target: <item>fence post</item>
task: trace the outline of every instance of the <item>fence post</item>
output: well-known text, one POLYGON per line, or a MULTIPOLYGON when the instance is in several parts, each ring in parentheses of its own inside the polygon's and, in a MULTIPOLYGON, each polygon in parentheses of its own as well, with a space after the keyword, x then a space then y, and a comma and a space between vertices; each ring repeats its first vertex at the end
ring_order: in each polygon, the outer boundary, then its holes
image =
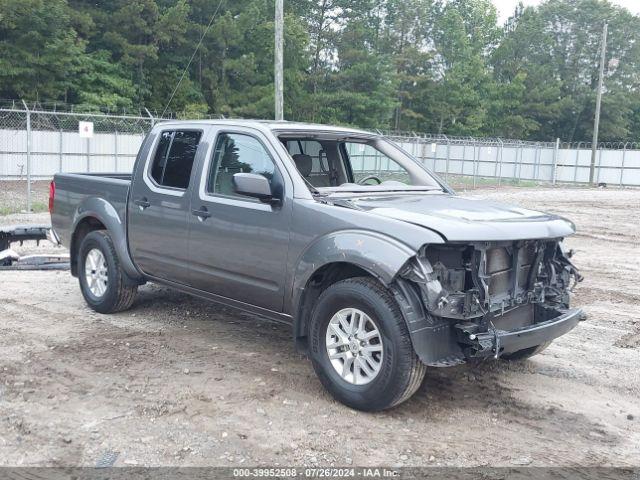
POLYGON ((619 186, 622 187, 623 185, 623 179, 625 164, 626 155, 627 147, 628 142, 625 142, 623 149, 623 154, 621 167, 620 172, 619 186))
POLYGON ((465 175, 466 157, 466 147, 467 147, 466 143, 467 142, 463 143, 463 153, 461 165, 461 180, 463 180, 465 175))
POLYGON ((560 139, 558 138, 557 137, 554 149, 553 161, 552 172, 552 185, 556 185, 557 177, 558 159, 560 143, 560 139))
POLYGON ((445 181, 448 181, 449 166, 450 160, 450 141, 446 135, 445 134, 446 143, 447 141, 446 154, 445 177, 445 181))
POLYGON ((63 131, 61 128, 59 131, 59 165, 58 172, 62 172, 63 168, 63 131))
POLYGON ((498 140, 500 142, 499 155, 499 162, 498 181, 498 185, 500 188, 501 184, 502 172, 503 156, 504 144, 503 142, 499 137, 498 140))
POLYGON ((31 150, 32 146, 31 113, 25 101, 23 99, 22 102, 26 112, 26 117, 27 139, 26 145, 27 167, 27 212, 30 213, 32 208, 31 187, 31 150))
POLYGON ((576 151, 576 155, 574 169, 574 177, 573 182, 577 184, 577 179, 579 160, 580 150, 580 146, 582 142, 578 142, 576 151))
POLYGON ((90 139, 88 138, 86 138, 86 151, 87 169, 87 173, 89 173, 91 172, 90 165, 90 139))
POLYGON ((522 144, 521 144, 519 149, 520 153, 520 158, 518 164, 518 172, 517 183, 520 184, 522 171, 523 155, 523 150, 524 148, 522 144))
POLYGON ((473 161, 472 165, 473 169, 473 187, 475 190, 476 186, 476 141, 474 137, 473 142, 473 161))
POLYGON ((602 143, 599 150, 598 164, 597 169, 596 184, 600 183, 600 179, 602 167, 602 156, 603 150, 602 143))
POLYGON ((534 182, 539 180, 542 151, 542 147, 540 143, 539 142, 536 146, 536 153, 534 162, 534 173, 533 178, 534 182))
POLYGON ((114 135, 114 167, 116 172, 118 172, 118 132, 119 131, 115 130, 114 135))

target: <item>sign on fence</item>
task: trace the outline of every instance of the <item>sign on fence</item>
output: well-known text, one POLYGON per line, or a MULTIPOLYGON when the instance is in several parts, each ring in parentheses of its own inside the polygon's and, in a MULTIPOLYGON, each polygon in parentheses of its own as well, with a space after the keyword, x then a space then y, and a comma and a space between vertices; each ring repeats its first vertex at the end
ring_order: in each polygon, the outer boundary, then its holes
POLYGON ((93 122, 83 121, 79 121, 78 127, 79 135, 82 138, 93 138, 94 127, 94 123, 93 122))

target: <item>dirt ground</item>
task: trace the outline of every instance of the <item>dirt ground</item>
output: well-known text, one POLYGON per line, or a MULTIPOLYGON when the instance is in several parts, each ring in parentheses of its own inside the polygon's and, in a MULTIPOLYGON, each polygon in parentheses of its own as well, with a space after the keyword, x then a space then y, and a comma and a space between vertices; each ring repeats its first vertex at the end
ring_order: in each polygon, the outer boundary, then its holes
MULTIPOLYGON (((27 184, 26 180, 0 181, 0 215, 5 215, 27 211, 27 184)), ((32 181, 31 187, 32 195, 32 211, 39 212, 47 211, 48 205, 49 187, 50 181, 47 180, 32 181)))
MULTIPOLYGON (((132 310, 116 315, 99 315, 85 307, 76 280, 66 272, 0 272, 0 465, 94 466, 112 453, 116 465, 226 466, 267 465, 509 466, 516 465, 555 466, 640 466, 640 261, 640 190, 536 189, 475 190, 472 194, 550 211, 572 218, 580 231, 566 243, 577 252, 574 259, 587 279, 576 290, 574 304, 584 307, 589 319, 555 342, 542 354, 519 365, 496 362, 445 369, 430 368, 422 386, 412 400, 393 410, 376 414, 358 413, 337 403, 324 391, 307 360, 294 351, 289 327, 269 323, 162 287, 144 285, 132 310)), ((0 217, 0 224, 47 221, 46 215, 0 217)))

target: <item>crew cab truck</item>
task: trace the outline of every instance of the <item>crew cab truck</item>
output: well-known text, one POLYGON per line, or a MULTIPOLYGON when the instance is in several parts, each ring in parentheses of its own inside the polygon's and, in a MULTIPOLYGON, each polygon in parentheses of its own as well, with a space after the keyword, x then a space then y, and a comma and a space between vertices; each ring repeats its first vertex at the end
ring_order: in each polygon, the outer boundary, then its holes
POLYGON ((72 275, 78 277, 82 294, 91 309, 104 314, 131 308, 138 286, 152 281, 291 325, 295 345, 309 356, 321 383, 341 402, 356 409, 374 411, 392 407, 410 398, 421 384, 427 367, 452 366, 475 358, 522 359, 538 353, 554 339, 577 326, 583 312, 569 307, 570 290, 581 277, 562 245, 563 238, 574 233, 574 224, 563 218, 518 207, 460 197, 400 147, 379 135, 353 129, 285 122, 214 120, 206 121, 172 121, 156 125, 143 142, 131 175, 57 173, 51 186, 50 203, 53 233, 70 251, 72 275))

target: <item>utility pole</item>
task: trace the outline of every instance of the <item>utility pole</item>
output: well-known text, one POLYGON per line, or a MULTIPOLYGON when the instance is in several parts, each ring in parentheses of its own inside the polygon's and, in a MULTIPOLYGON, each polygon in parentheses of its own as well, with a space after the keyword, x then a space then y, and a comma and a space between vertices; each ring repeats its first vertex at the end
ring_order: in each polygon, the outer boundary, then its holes
POLYGON ((275 65, 275 120, 283 120, 283 48, 284 44, 283 33, 283 25, 284 21, 283 16, 283 0, 276 0, 275 3, 275 65))
POLYGON ((598 84, 595 115, 592 144, 592 150, 589 177, 589 184, 593 186, 595 174, 595 168, 597 151, 601 108, 601 104, 603 84, 604 70, 606 54, 606 48, 608 29, 608 23, 604 24, 601 46, 601 53, 598 84))

